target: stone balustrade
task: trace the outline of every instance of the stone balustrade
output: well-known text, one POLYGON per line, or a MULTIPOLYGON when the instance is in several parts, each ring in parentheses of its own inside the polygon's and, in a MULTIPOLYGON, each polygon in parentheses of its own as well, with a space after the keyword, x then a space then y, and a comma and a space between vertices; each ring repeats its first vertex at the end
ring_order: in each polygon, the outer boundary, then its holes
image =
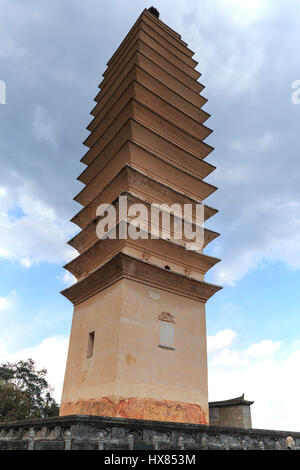
POLYGON ((198 425, 113 418, 75 415, 37 420, 31 420, 8 423, 0 423, 0 450, 136 450, 140 449, 151 450, 272 450, 287 450, 286 437, 292 435, 295 442, 295 449, 300 449, 300 433, 270 430, 254 429, 246 429, 230 427, 198 425))

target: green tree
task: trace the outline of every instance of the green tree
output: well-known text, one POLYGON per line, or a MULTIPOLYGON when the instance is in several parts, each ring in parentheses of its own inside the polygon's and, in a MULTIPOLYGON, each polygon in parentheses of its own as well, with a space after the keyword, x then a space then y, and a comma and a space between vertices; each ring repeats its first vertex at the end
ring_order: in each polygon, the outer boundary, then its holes
POLYGON ((7 421, 31 418, 40 418, 50 416, 57 416, 59 412, 59 408, 51 394, 52 390, 49 385, 46 379, 47 369, 37 370, 35 363, 31 358, 24 361, 20 361, 16 363, 9 363, 1 364, 0 369, 0 421, 7 421))
POLYGON ((13 384, 0 380, 0 421, 13 421, 23 419, 30 415, 30 402, 29 398, 27 394, 17 389, 13 384))

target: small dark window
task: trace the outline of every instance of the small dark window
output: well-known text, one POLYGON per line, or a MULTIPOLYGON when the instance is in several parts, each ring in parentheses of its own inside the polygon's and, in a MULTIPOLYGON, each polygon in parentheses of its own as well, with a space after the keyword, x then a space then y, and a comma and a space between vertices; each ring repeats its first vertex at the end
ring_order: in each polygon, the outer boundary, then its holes
POLYGON ((165 267, 166 270, 170 270, 170 268, 167 264, 165 267))
POLYGON ((88 343, 87 358, 89 358, 93 356, 94 343, 95 333, 94 331, 89 333, 88 343))

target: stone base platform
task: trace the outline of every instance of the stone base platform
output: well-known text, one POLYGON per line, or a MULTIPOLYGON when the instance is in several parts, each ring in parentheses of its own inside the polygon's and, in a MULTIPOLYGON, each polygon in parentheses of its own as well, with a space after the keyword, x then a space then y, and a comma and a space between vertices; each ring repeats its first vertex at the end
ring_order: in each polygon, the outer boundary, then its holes
POLYGON ((287 450, 286 437, 291 434, 296 444, 295 449, 300 449, 300 433, 270 430, 254 429, 246 429, 230 427, 199 425, 115 418, 79 415, 5 423, 0 423, 0 450, 143 450, 273 450, 287 450))

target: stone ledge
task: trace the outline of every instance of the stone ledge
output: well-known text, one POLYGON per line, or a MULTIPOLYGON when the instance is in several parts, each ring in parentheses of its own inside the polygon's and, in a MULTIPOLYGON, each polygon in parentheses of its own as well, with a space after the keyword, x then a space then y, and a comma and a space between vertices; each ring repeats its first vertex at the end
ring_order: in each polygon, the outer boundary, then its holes
POLYGON ((119 253, 103 266, 91 273, 85 278, 79 281, 72 286, 65 289, 61 293, 75 305, 76 305, 105 288, 124 278, 133 280, 150 286, 197 300, 204 303, 215 293, 222 287, 196 280, 175 272, 167 270, 149 263, 144 262, 128 255, 119 253))
POLYGON ((14 449, 57 450, 61 449, 120 450, 149 449, 160 450, 236 450, 240 449, 249 450, 287 450, 285 438, 291 434, 295 440, 296 448, 300 449, 300 433, 296 432, 256 429, 247 429, 219 426, 197 425, 190 424, 102 417, 81 415, 66 416, 42 419, 33 419, 24 421, 5 423, 0 423, 0 449, 14 449))

